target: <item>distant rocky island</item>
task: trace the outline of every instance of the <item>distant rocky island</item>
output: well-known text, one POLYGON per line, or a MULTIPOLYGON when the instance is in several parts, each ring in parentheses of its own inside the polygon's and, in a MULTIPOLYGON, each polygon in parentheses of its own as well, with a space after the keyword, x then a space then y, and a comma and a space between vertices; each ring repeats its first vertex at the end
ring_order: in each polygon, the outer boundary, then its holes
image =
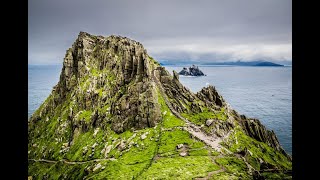
POLYGON ((225 65, 242 66, 285 66, 283 65, 271 62, 265 61, 252 61, 248 62, 242 61, 238 61, 234 62, 215 62, 205 63, 202 65, 225 65))
POLYGON ((205 74, 197 67, 199 66, 192 65, 192 66, 188 68, 184 67, 179 73, 179 75, 190 76, 205 76, 205 74))

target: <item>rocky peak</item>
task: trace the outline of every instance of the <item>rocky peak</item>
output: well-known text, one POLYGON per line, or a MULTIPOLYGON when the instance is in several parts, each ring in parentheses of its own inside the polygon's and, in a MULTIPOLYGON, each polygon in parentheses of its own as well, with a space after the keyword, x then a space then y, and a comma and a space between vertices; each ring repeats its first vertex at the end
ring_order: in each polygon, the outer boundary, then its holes
MULTIPOLYGON (((105 115, 98 111, 91 117, 98 120, 94 124, 105 124, 103 122, 112 121, 112 128, 117 132, 121 132, 132 127, 141 128, 154 126, 160 119, 159 110, 159 106, 156 101, 157 100, 154 85, 151 80, 151 72, 158 64, 148 56, 147 52, 141 43, 125 37, 112 35, 108 37, 99 36, 95 36, 85 32, 80 32, 77 39, 67 51, 63 62, 63 66, 59 82, 54 88, 52 95, 53 99, 52 106, 46 106, 43 111, 52 111, 60 104, 73 98, 79 105, 80 109, 88 111, 94 111, 105 106, 110 106, 111 120, 106 120, 105 115), (100 92, 105 92, 106 94, 100 92)), ((70 119, 75 118, 77 112, 73 111, 70 116, 70 119)))
POLYGON ((90 70, 97 68, 100 70, 118 68, 116 69, 122 73, 116 73, 120 75, 125 84, 135 78, 140 81, 141 81, 144 76, 150 76, 148 57, 147 53, 142 44, 128 38, 119 36, 112 35, 108 37, 90 35, 89 33, 84 32, 80 32, 75 42, 70 49, 67 50, 63 65, 63 72, 60 78, 60 94, 65 95, 65 90, 69 90, 76 84, 76 80, 90 74, 90 70))

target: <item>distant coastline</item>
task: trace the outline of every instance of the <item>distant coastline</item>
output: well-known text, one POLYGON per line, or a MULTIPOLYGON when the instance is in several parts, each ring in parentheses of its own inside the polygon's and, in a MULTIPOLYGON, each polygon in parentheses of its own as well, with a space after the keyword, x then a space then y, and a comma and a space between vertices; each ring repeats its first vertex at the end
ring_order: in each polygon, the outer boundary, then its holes
MULTIPOLYGON (((234 61, 232 62, 216 62, 196 63, 197 64, 200 66, 210 66, 214 65, 221 66, 274 66, 292 66, 290 65, 285 65, 272 62, 266 61, 248 61, 250 62, 242 61, 234 61)), ((171 61, 163 61, 165 62, 160 62, 161 65, 180 65, 184 66, 187 65, 187 64, 183 62, 171 61)), ((194 62, 193 64, 195 64, 194 62)))
POLYGON ((217 62, 203 63, 203 65, 227 65, 244 66, 284 66, 284 65, 271 62, 267 61, 255 61, 245 62, 241 61, 237 61, 235 62, 217 62))

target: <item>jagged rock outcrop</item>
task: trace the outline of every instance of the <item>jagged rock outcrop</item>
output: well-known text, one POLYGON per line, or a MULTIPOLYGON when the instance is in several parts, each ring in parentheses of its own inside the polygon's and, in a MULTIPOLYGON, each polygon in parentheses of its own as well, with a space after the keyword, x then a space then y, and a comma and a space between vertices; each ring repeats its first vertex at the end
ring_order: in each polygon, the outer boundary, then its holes
POLYGON ((274 132, 266 129, 259 120, 247 118, 230 108, 214 86, 205 87, 195 94, 181 84, 179 80, 179 74, 173 70, 173 76, 156 61, 148 55, 142 44, 128 38, 114 35, 106 37, 92 35, 81 31, 78 37, 71 47, 66 52, 59 81, 45 101, 31 117, 28 122, 28 139, 29 175, 41 179, 59 178, 64 179, 84 179, 88 178, 101 179, 134 179, 166 178, 181 175, 181 168, 189 172, 182 175, 181 179, 190 179, 207 176, 208 172, 216 172, 218 178, 223 177, 228 179, 238 177, 249 179, 255 176, 263 177, 268 175, 263 175, 259 170, 268 172, 270 168, 277 168, 281 173, 291 169, 291 159, 281 147, 274 132), (214 162, 210 156, 215 153, 220 153, 214 162), (236 169, 230 168, 235 164, 241 168, 236 169), (169 168, 171 173, 166 175, 169 168), (260 152, 269 152, 264 155, 260 152), (44 163, 53 163, 50 166, 44 163), (167 167, 173 165, 178 167, 167 167))
POLYGON ((210 85, 207 87, 205 87, 200 90, 196 95, 197 97, 203 101, 208 105, 216 105, 221 107, 226 105, 226 104, 222 96, 217 93, 216 88, 210 85))
MULTIPOLYGON (((267 130, 264 125, 262 125, 260 121, 256 119, 251 118, 247 119, 245 115, 244 117, 242 114, 241 118, 242 118, 241 124, 247 135, 257 140, 265 143, 279 151, 286 155, 285 151, 284 151, 279 142, 276 135, 273 130, 267 130)), ((288 156, 286 156, 290 158, 292 157, 288 156)))
POLYGON ((166 71, 164 67, 158 67, 154 72, 157 79, 159 79, 164 88, 166 93, 170 100, 174 109, 179 112, 185 112, 189 111, 186 106, 190 103, 194 102, 197 98, 192 92, 182 85, 179 81, 179 76, 174 70, 173 75, 174 73, 173 78, 168 71, 166 71))
POLYGON ((199 66, 192 65, 192 66, 188 68, 184 67, 179 73, 180 75, 189 76, 205 76, 205 74, 197 67, 199 66))

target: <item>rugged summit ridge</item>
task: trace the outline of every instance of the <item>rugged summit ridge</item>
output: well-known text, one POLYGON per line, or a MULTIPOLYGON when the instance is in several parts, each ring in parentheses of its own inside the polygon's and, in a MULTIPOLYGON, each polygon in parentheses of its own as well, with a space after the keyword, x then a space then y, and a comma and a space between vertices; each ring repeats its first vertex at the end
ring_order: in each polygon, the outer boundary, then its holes
MULTIPOLYGON (((113 128, 116 132, 123 132, 124 129, 129 129, 133 127, 139 128, 152 127, 160 120, 160 111, 153 83, 150 78, 151 68, 151 61, 148 57, 147 53, 142 44, 130 39, 117 36, 110 36, 106 38, 99 36, 94 36, 81 31, 72 48, 68 49, 64 61, 59 83, 54 87, 54 91, 51 95, 54 97, 53 104, 56 105, 65 101, 68 93, 74 101, 76 101, 79 109, 93 110, 93 114, 91 118, 95 125, 99 126, 102 120, 109 121, 108 118, 96 111, 97 107, 105 106, 104 102, 108 99, 110 100, 110 117, 112 122, 113 128)), ((71 120, 76 116, 75 111, 71 108, 69 116, 71 120)), ((56 106, 47 106, 53 110, 56 106)))
POLYGON ((195 94, 179 82, 179 74, 174 71, 172 75, 156 61, 148 55, 142 44, 128 38, 112 35, 107 37, 91 35, 85 32, 80 32, 72 47, 67 50, 64 60, 59 82, 53 89, 50 95, 29 120, 29 174, 38 178, 49 178, 57 177, 70 179, 77 178, 115 178, 126 179, 136 178, 147 179, 153 177, 163 178, 175 176, 182 178, 210 177, 212 176, 230 178, 235 176, 244 178, 255 177, 263 178, 269 176, 290 177, 291 159, 281 147, 274 132, 267 130, 257 119, 251 119, 239 114, 229 106, 213 86, 205 87, 195 94), (190 167, 183 176, 179 172, 181 167, 190 167), (166 174, 169 167, 165 163, 175 164, 170 171, 174 174, 166 174), (212 153, 218 153, 218 157, 212 157, 212 153), (53 163, 49 167, 44 163, 53 163), (64 168, 57 169, 58 165, 64 168), (128 172, 129 167, 134 169, 128 172), (75 165, 70 168, 69 164, 75 165), (73 173, 79 171, 83 173, 73 173))

